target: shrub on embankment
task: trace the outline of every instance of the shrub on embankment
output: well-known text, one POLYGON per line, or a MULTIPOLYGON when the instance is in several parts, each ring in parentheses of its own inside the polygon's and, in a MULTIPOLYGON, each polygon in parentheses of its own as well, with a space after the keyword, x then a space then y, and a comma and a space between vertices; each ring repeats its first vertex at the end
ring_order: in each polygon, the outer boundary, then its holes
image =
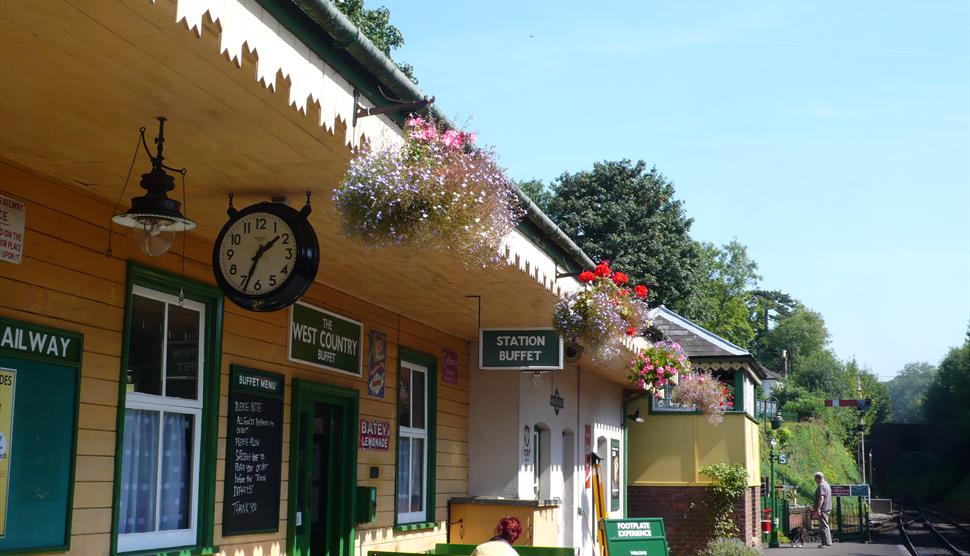
MULTIPOLYGON (((847 449, 837 428, 820 421, 786 423, 778 436, 781 442, 775 449, 776 458, 779 453, 788 454, 788 464, 778 464, 776 459, 775 468, 776 484, 795 485, 799 504, 812 504, 816 486, 814 479, 814 472, 822 471, 830 484, 846 484, 859 482, 859 471, 854 457, 847 449)), ((761 456, 762 456, 761 470, 763 477, 770 474, 768 437, 762 434, 761 456)))

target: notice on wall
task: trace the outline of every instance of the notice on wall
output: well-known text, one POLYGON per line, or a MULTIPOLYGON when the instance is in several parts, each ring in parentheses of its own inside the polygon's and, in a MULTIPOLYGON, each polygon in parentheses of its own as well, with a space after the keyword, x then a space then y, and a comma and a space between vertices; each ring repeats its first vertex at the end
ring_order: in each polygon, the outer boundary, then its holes
POLYGON ((25 203, 0 194, 0 261, 16 264, 20 264, 24 248, 24 238, 26 214, 26 208, 25 203))
POLYGON ((390 423, 386 421, 365 419, 361 419, 359 431, 359 446, 361 450, 370 451, 388 451, 390 444, 390 423))
POLYGON ((620 471, 620 448, 618 439, 610 439, 610 449, 611 495, 611 511, 618 511, 620 508, 620 494, 621 490, 620 471))
POLYGON ((361 323, 302 302, 298 302, 291 306, 289 344, 289 359, 296 362, 354 375, 360 377, 362 373, 362 359, 363 327, 361 323))
POLYGON ((10 466, 13 445, 12 441, 15 392, 16 384, 16 370, 7 368, 0 368, 0 538, 4 538, 6 533, 6 521, 8 505, 10 466))
POLYGON ((480 329, 479 358, 479 369, 488 370, 518 369, 523 370, 561 370, 563 366, 563 340, 552 328, 546 329, 480 329))
POLYGON ((368 395, 372 397, 383 399, 385 395, 386 363, 387 345, 386 334, 372 329, 369 333, 368 381, 368 395))
POLYGON ((249 533, 278 531, 282 458, 282 444, 284 377, 278 374, 259 371, 233 366, 231 374, 227 430, 226 463, 223 526, 223 536, 249 533))
POLYGON ((458 384, 458 353, 446 349, 442 349, 442 364, 443 362, 442 382, 446 384, 454 385, 458 384))

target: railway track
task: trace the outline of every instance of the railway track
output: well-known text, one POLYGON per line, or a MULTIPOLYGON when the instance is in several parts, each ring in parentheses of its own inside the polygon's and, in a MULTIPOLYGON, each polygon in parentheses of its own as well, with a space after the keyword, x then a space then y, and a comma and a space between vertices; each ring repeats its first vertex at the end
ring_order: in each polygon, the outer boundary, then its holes
POLYGON ((942 509, 918 507, 909 510, 901 509, 898 519, 898 526, 905 544, 913 556, 970 556, 970 521, 965 517, 942 509))

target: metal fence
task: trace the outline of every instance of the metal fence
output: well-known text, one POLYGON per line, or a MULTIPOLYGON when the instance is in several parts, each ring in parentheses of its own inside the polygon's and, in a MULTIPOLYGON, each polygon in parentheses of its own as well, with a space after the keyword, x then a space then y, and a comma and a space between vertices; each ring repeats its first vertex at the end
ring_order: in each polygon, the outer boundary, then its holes
MULTIPOLYGON (((871 538, 869 515, 867 505, 863 497, 836 497, 830 520, 833 539, 840 542, 849 541, 865 541, 871 538)), ((818 518, 812 518, 811 513, 812 508, 808 506, 793 506, 787 501, 783 501, 780 510, 780 523, 788 525, 782 527, 782 532, 786 533, 796 527, 803 527, 807 530, 817 534, 820 525, 818 518)))

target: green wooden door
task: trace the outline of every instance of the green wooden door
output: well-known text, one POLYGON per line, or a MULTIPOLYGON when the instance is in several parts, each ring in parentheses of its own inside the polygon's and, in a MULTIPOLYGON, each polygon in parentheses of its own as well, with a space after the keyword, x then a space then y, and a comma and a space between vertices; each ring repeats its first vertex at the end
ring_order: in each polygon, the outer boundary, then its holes
POLYGON ((352 556, 354 531, 353 515, 356 480, 358 401, 358 391, 296 380, 293 386, 291 429, 290 484, 288 508, 288 554, 295 556, 352 556))

